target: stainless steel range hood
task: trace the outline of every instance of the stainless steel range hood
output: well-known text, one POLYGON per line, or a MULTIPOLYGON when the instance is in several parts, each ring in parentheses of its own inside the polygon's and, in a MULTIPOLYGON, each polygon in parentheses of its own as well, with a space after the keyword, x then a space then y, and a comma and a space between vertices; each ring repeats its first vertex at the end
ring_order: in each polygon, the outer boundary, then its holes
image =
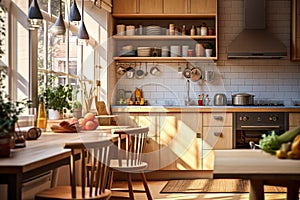
POLYGON ((227 53, 228 58, 283 58, 287 56, 287 49, 283 43, 279 40, 271 33, 266 29, 266 18, 265 13, 266 9, 265 4, 265 0, 244 0, 245 22, 245 28, 232 42, 228 47, 227 53))

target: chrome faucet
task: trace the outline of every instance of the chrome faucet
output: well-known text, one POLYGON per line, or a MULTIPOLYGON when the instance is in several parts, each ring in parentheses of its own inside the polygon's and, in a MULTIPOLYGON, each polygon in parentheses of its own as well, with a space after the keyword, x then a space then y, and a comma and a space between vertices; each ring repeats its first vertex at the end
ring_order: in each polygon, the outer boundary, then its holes
POLYGON ((187 106, 191 105, 190 92, 190 81, 191 80, 187 79, 186 90, 187 88, 187 94, 185 102, 186 107, 187 106))

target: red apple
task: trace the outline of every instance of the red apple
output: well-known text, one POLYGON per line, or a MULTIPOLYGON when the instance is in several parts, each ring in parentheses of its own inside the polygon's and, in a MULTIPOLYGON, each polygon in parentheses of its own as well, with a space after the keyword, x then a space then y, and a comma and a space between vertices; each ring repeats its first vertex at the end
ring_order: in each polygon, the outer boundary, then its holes
POLYGON ((85 114, 84 118, 88 120, 89 121, 93 121, 95 118, 95 114, 91 113, 86 113, 88 114, 85 114))
POLYGON ((99 126, 93 121, 87 121, 85 125, 85 129, 88 130, 93 130, 97 128, 95 127, 99 126))
POLYGON ((87 121, 85 118, 80 118, 78 121, 80 126, 81 126, 83 130, 85 129, 85 125, 87 121))

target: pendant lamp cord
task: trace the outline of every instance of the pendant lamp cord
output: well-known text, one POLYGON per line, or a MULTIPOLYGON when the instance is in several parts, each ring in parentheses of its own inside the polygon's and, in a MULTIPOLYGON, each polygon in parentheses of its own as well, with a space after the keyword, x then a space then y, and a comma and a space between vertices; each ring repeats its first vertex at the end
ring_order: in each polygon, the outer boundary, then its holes
POLYGON ((82 22, 84 22, 84 0, 82 0, 82 22))
POLYGON ((61 0, 60 1, 60 14, 62 14, 62 9, 61 0))

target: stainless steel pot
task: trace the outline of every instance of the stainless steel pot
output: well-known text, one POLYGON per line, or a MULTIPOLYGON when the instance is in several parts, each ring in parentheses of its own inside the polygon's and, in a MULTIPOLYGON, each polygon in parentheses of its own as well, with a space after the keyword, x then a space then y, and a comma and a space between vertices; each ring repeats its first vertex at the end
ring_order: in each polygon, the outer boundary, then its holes
POLYGON ((239 93, 232 95, 232 104, 235 105, 253 105, 254 103, 254 95, 246 93, 239 93))
POLYGON ((214 105, 217 106, 223 106, 227 105, 227 99, 225 94, 216 94, 214 97, 214 105))

